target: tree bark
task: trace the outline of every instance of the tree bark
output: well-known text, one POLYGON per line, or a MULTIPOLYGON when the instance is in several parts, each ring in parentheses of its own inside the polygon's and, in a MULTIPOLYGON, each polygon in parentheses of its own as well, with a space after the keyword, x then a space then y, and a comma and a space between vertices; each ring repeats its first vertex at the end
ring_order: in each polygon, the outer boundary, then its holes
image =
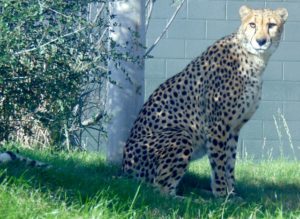
POLYGON ((108 69, 111 74, 111 78, 116 84, 109 83, 107 89, 107 101, 106 105, 108 114, 111 118, 107 128, 108 133, 107 152, 107 160, 111 163, 120 164, 122 160, 123 149, 134 121, 144 101, 144 57, 145 51, 144 47, 145 43, 145 0, 122 0, 120 1, 113 1, 109 2, 110 23, 109 36, 113 43, 109 44, 111 52, 122 54, 122 57, 127 57, 127 60, 111 57, 108 64, 108 69))

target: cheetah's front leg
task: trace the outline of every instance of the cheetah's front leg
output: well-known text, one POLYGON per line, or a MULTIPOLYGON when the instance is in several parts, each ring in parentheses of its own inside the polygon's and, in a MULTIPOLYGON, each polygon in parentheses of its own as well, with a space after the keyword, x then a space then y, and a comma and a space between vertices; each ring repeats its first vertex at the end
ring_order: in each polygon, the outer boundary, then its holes
POLYGON ((208 156, 210 161, 211 167, 211 186, 214 196, 224 196, 228 194, 232 194, 234 191, 235 181, 234 172, 236 155, 236 151, 238 138, 238 134, 232 133, 226 136, 222 136, 222 138, 217 138, 221 135, 217 135, 209 138, 207 145, 208 152, 208 156))
POLYGON ((227 188, 228 193, 234 193, 235 191, 235 178, 234 174, 236 158, 237 147, 238 139, 238 133, 234 132, 232 132, 229 136, 227 140, 226 150, 227 154, 227 158, 225 168, 226 172, 227 188))
POLYGON ((225 165, 227 157, 227 155, 225 151, 224 150, 224 141, 220 141, 216 138, 210 138, 207 143, 207 152, 209 159, 211 167, 211 188, 214 195, 218 197, 227 195, 227 187, 226 174, 225 165))

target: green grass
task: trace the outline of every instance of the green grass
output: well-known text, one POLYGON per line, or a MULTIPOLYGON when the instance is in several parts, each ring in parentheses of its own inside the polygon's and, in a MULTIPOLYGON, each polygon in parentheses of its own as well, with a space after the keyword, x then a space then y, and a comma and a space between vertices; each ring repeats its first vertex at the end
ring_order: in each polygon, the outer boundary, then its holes
POLYGON ((151 188, 132 179, 121 177, 119 168, 112 166, 106 165, 103 158, 96 154, 79 152, 51 154, 47 152, 23 150, 19 153, 53 164, 53 168, 48 170, 41 170, 23 167, 21 163, 0 165, 0 218, 119 218, 228 218, 300 218, 300 163, 282 160, 261 162, 257 164, 253 161, 238 161, 236 173, 237 181, 237 191, 241 198, 222 199, 213 197, 203 190, 209 188, 210 181, 209 177, 210 169, 206 159, 192 163, 188 173, 180 185, 179 192, 183 194, 186 198, 182 200, 162 196, 151 188))

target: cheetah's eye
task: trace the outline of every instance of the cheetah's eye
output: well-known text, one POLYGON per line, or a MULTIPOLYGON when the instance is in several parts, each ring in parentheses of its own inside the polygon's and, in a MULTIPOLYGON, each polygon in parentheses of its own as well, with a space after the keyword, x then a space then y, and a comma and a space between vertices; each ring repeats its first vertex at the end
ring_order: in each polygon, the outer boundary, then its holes
POLYGON ((270 29, 276 26, 278 26, 274 23, 268 23, 268 28, 270 29))
POLYGON ((249 26, 252 28, 256 28, 256 24, 254 22, 250 22, 252 23, 249 23, 249 26))

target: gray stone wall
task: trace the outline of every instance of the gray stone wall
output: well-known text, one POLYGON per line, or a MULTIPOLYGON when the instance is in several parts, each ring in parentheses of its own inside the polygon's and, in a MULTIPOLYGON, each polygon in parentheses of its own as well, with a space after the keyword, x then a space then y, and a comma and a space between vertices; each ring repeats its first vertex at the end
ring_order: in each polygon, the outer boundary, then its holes
MULTIPOLYGON (((260 159, 277 158, 283 155, 292 159, 296 158, 300 158, 300 127, 300 0, 284 0, 286 1, 272 0, 265 1, 239 0, 230 1, 222 0, 188 0, 185 4, 164 37, 151 54, 154 58, 146 60, 146 98, 151 94, 154 89, 167 78, 181 71, 190 60, 199 55, 211 44, 216 40, 236 30, 240 23, 238 11, 241 5, 247 5, 256 8, 271 8, 284 7, 288 9, 289 15, 281 45, 271 59, 264 75, 264 79, 262 101, 260 107, 251 120, 246 124, 242 130, 239 145, 239 153, 241 157, 252 157, 255 159, 260 159)), ((170 7, 172 0, 156 0, 152 18, 147 35, 147 46, 151 45, 155 39, 161 32, 175 9, 175 7, 170 7)))

